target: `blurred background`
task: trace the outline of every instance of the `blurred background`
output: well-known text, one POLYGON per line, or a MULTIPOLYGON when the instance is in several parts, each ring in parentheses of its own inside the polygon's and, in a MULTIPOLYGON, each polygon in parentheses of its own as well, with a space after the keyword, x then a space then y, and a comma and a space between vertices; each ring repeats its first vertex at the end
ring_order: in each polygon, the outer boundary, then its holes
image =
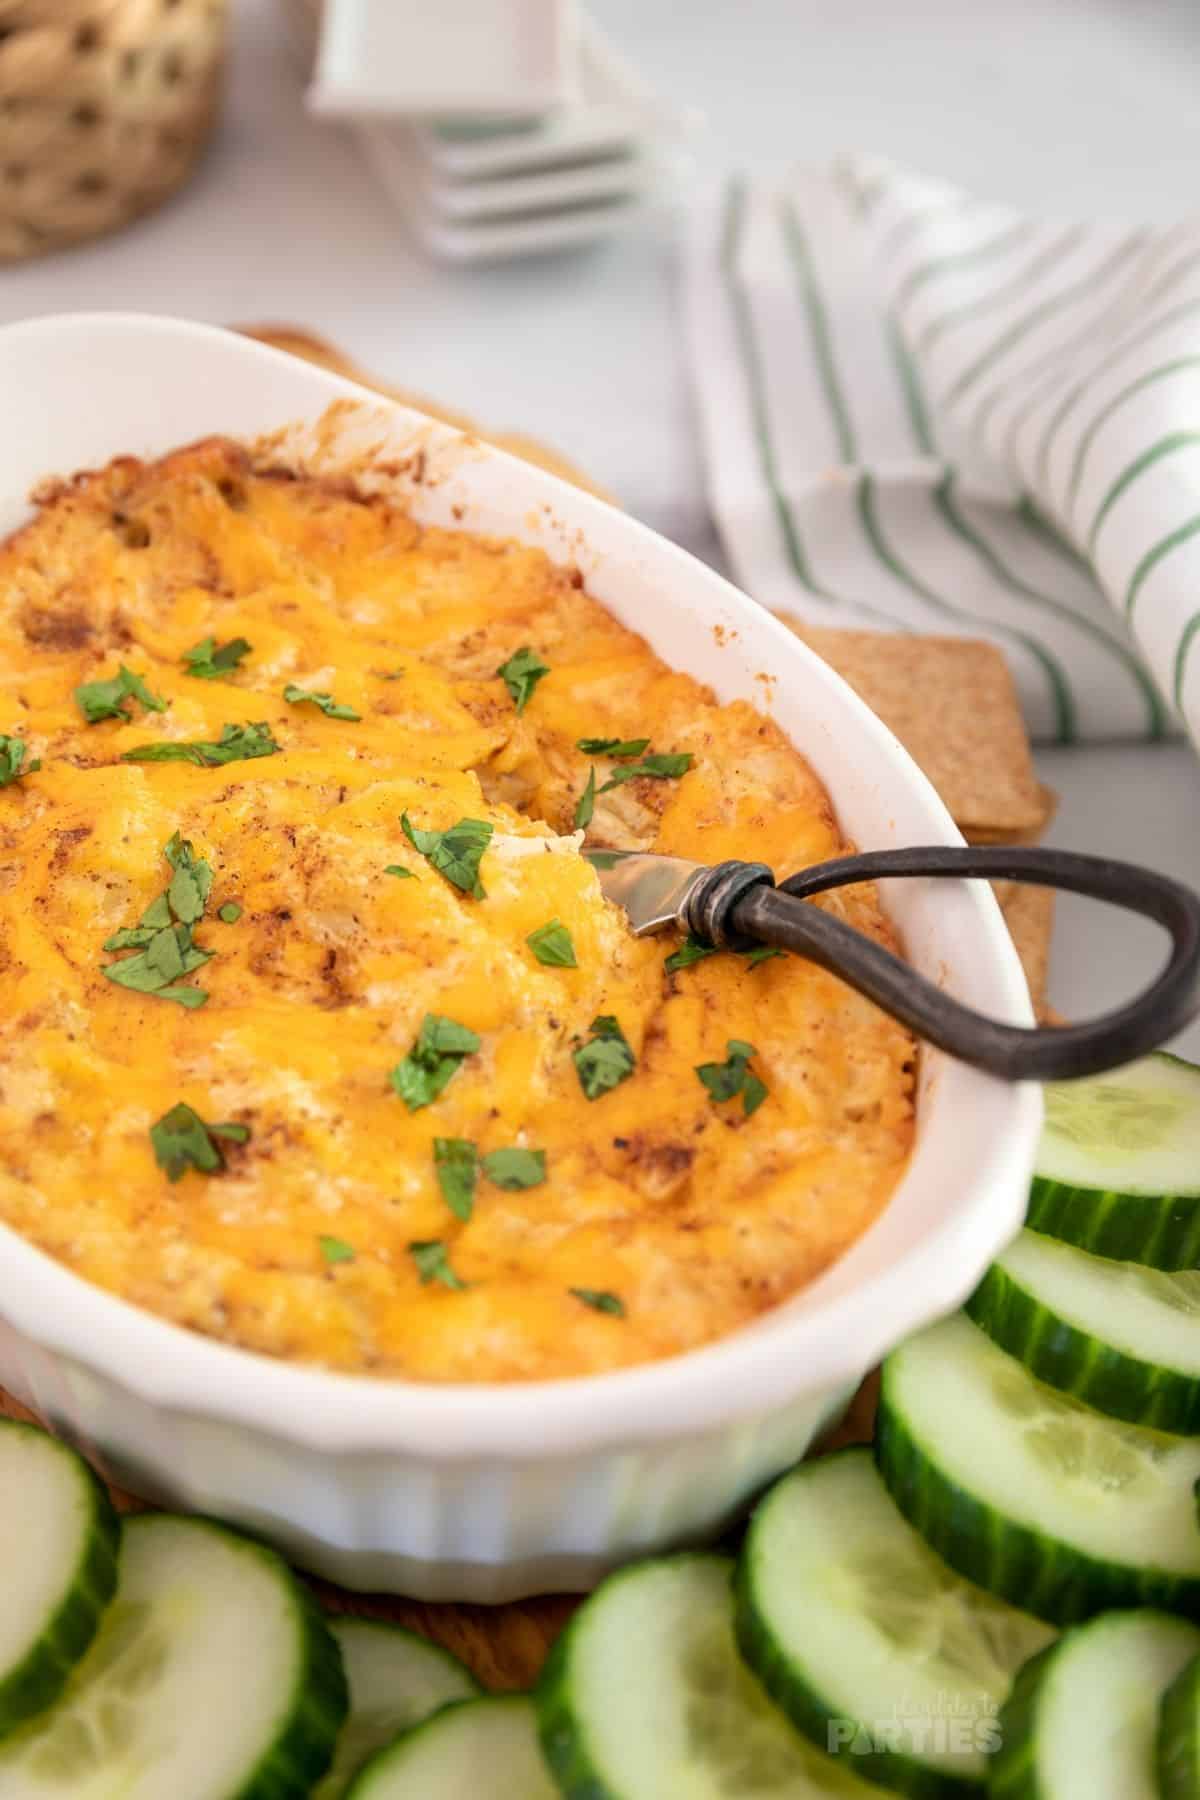
MULTIPOLYGON (((706 500, 680 325, 677 233, 689 200, 738 167, 760 173, 866 150, 1030 209, 1165 222, 1192 209, 1200 157, 1200 9, 1186 0, 702 0, 587 0, 587 14, 536 0, 340 1, 320 40, 317 0, 312 0, 0 0, 0 323, 41 312, 102 308, 174 313, 226 324, 292 323, 325 336, 377 375, 489 423, 547 438, 645 521, 716 563, 721 555, 706 500), (459 72, 474 94, 449 92, 440 29, 506 12, 513 29, 505 59, 483 53, 459 72), (534 187, 477 195, 515 173, 486 159, 526 134, 531 154, 514 172, 534 187), (71 194, 43 193, 51 220, 28 226, 53 157, 67 157, 71 194), (63 249, 55 242, 142 206, 134 222, 63 249), (546 221, 588 240, 552 253, 536 246, 546 221), (589 115, 624 108, 620 128, 589 115)), ((1190 751, 1179 745, 1042 751, 1038 766, 1065 800, 1051 841, 1134 855, 1200 882, 1200 792, 1190 751)), ((1051 995, 1064 1010, 1091 1011, 1134 972, 1105 966, 1104 942, 1068 903, 1062 908, 1051 995)))
MULTIPOLYGON (((573 253, 462 267, 430 260, 365 158, 352 125, 314 117, 305 108, 306 79, 289 29, 298 0, 231 0, 226 100, 214 135, 188 185, 160 210, 112 238, 20 266, 0 266, 0 320, 67 308, 141 308, 224 322, 295 320, 331 337, 370 368, 485 418, 550 437, 650 523, 697 548, 708 538, 673 299, 674 234, 667 210, 652 208, 612 237, 573 253)), ((589 0, 589 12, 665 107, 695 110, 704 121, 685 141, 697 184, 737 167, 780 169, 799 160, 823 162, 843 149, 868 150, 1022 205, 1165 219, 1192 208, 1200 156, 1200 10, 1189 0, 837 0, 589 0)), ((104 10, 91 0, 42 0, 45 14, 104 10)), ((385 0, 401 21, 429 11, 415 0, 385 0)), ((0 22, 17 7, 0 0, 0 22)))

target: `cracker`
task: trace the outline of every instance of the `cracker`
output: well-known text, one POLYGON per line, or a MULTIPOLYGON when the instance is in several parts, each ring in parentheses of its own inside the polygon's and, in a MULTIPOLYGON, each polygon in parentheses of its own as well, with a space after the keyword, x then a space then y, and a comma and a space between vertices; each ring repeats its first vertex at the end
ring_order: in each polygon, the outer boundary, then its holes
POLYGON ((327 341, 296 326, 279 324, 238 327, 241 334, 304 359, 383 394, 470 435, 483 439, 607 501, 614 498, 551 446, 523 433, 498 433, 479 427, 468 417, 424 396, 382 381, 349 358, 327 341))
POLYGON ((1034 1008, 1040 1012, 1045 1004, 1056 895, 1053 889, 1018 883, 1001 909, 1024 968, 1034 1008))
POLYGON ((969 843, 984 845, 1032 845, 1039 842, 1058 811, 1059 797, 1055 791, 1041 784, 1039 791, 1042 812, 1037 824, 1028 829, 1013 831, 984 827, 962 828, 969 843))
POLYGON ((1012 678, 1002 653, 995 646, 974 640, 840 630, 814 626, 782 614, 781 619, 848 682, 902 742, 935 786, 963 833, 973 841, 1008 841, 1043 828, 1046 812, 1012 678))

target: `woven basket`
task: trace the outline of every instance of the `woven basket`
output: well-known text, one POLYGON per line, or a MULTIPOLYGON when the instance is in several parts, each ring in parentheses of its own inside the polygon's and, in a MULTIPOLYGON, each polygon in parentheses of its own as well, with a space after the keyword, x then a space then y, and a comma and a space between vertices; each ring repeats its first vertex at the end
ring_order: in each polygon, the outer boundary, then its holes
POLYGON ((185 179, 212 127, 217 103, 228 13, 227 0, 0 0, 0 261, 18 261, 113 229, 162 202, 185 179))

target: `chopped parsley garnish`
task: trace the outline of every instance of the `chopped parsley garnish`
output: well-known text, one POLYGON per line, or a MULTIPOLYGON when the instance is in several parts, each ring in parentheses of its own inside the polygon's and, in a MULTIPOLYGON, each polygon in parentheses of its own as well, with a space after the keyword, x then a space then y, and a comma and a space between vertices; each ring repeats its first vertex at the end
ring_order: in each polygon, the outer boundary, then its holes
POLYGON ((586 829, 593 819, 596 790, 596 777, 594 764, 590 769, 587 783, 578 800, 574 815, 574 825, 576 829, 586 829))
POLYGON ((283 697, 288 703, 296 705, 308 703, 316 706, 328 717, 342 720, 357 721, 363 716, 348 706, 335 702, 333 696, 326 692, 306 690, 290 682, 284 689, 283 697))
POLYGON ((326 1265, 332 1265, 355 1260, 356 1254, 354 1247, 336 1236, 321 1234, 318 1238, 319 1247, 326 1265))
POLYGON ((738 953, 743 955, 747 967, 752 968, 771 958, 783 956, 787 954, 781 947, 759 944, 744 952, 738 953))
POLYGON ((496 675, 503 679, 513 700, 518 714, 522 712, 540 680, 551 671, 548 667, 528 645, 516 651, 509 659, 496 670, 496 675))
POLYGON ((490 822, 465 817, 445 831, 425 830, 413 825, 405 812, 401 817, 402 829, 418 852, 453 885, 478 900, 487 897, 479 873, 480 863, 493 835, 494 827, 490 822))
POLYGON ((134 762, 161 762, 182 761, 201 767, 219 766, 238 760, 249 760, 277 753, 282 749, 275 740, 269 723, 264 721, 250 724, 225 724, 217 742, 199 740, 187 742, 167 741, 135 747, 122 754, 122 760, 134 762))
POLYGON ((211 890, 212 872, 207 862, 195 857, 192 844, 175 833, 163 850, 173 872, 168 888, 148 906, 137 926, 118 930, 102 947, 107 951, 132 950, 137 953, 103 967, 102 973, 113 982, 134 991, 154 994, 190 1008, 202 1006, 209 997, 204 990, 175 984, 210 960, 213 953, 194 946, 191 927, 201 919, 211 890))
MULTIPOLYGON (((595 765, 590 768, 587 783, 578 800, 574 815, 575 829, 585 829, 592 822, 596 797, 637 778, 644 776, 659 779, 679 778, 693 766, 694 758, 691 753, 653 753, 640 761, 628 763, 613 770, 607 780, 597 789, 595 765)), ((578 741, 581 748, 586 746, 597 754, 639 754, 649 740, 631 740, 624 742, 617 740, 585 739, 578 741)))
POLYGON ((218 919, 227 924, 234 924, 241 918, 243 909, 238 902, 227 902, 218 909, 218 919))
POLYGON ((89 725, 113 718, 129 721, 130 715, 125 706, 127 700, 137 700, 147 711, 164 712, 168 702, 152 694, 142 679, 122 664, 116 677, 84 684, 76 689, 74 697, 89 725))
POLYGON ((222 679, 233 673, 252 647, 248 641, 239 637, 217 646, 213 636, 208 636, 185 652, 183 658, 186 674, 205 680, 222 679))
MULTIPOLYGON (((719 953, 718 947, 704 942, 690 934, 683 944, 665 959, 664 968, 667 973, 675 973, 711 956, 719 953)), ((774 946, 760 944, 752 946, 749 950, 737 952, 749 969, 768 959, 787 954, 782 949, 774 946)))
POLYGON ((429 1104, 440 1095, 458 1068, 463 1058, 479 1049, 481 1040, 473 1031, 444 1016, 427 1013, 412 1048, 403 1061, 391 1070, 388 1080, 411 1112, 429 1104))
POLYGON ((178 919, 189 925, 195 923, 202 915, 211 890, 212 876, 210 866, 201 859, 195 858, 192 845, 175 833, 163 852, 172 866, 173 874, 165 896, 168 906, 178 919))
POLYGON ((609 756, 617 759, 640 756, 647 748, 651 740, 647 737, 633 740, 622 740, 615 738, 582 738, 577 741, 577 748, 585 754, 595 756, 609 756))
POLYGON ((578 966, 570 931, 555 917, 528 935, 526 941, 538 961, 544 965, 574 968, 578 966))
POLYGON ((628 764, 613 771, 607 780, 598 790, 601 794, 642 776, 660 779, 678 779, 691 768, 694 761, 692 753, 653 753, 639 762, 628 764))
POLYGON ((385 866, 384 873, 394 876, 401 879, 415 879, 413 872, 404 866, 397 864, 385 866))
POLYGON ((188 1104, 180 1102, 175 1105, 150 1127, 149 1135, 157 1162, 172 1182, 178 1181, 189 1168, 205 1173, 214 1173, 224 1168, 224 1158, 220 1146, 220 1140, 241 1144, 248 1140, 250 1133, 245 1125, 234 1123, 206 1123, 188 1104))
POLYGON ((664 968, 667 973, 674 973, 688 967, 697 962, 719 953, 717 946, 706 943, 690 934, 683 944, 665 959, 664 968))
POLYGON ((546 1159, 544 1151, 513 1147, 493 1151, 481 1157, 481 1167, 490 1182, 507 1191, 525 1190, 541 1184, 546 1180, 546 1159))
POLYGON ((436 1280, 453 1289, 462 1290, 468 1285, 457 1276, 450 1265, 446 1246, 443 1240, 411 1241, 408 1246, 423 1286, 436 1280))
POLYGON ((593 1100, 614 1088, 634 1072, 636 1059, 615 1017, 603 1014, 594 1019, 590 1028, 594 1036, 574 1051, 573 1058, 583 1092, 587 1100, 593 1100))
POLYGON ((436 1177, 444 1199, 456 1216, 465 1221, 472 1217, 476 1185, 481 1172, 496 1186, 508 1191, 519 1191, 539 1185, 546 1179, 545 1152, 517 1147, 495 1150, 480 1157, 473 1141, 457 1138, 435 1138, 433 1146, 436 1177))
POLYGON ((741 1040, 728 1040, 727 1045, 727 1061, 723 1063, 709 1063, 697 1066, 695 1071, 715 1103, 727 1101, 741 1095, 745 1116, 751 1115, 766 1098, 769 1092, 761 1079, 749 1069, 749 1061, 758 1054, 754 1046, 741 1040))
POLYGON ((42 768, 41 759, 34 759, 26 765, 27 744, 19 737, 0 734, 0 788, 10 785, 42 768))
POLYGON ((615 1294, 609 1291, 578 1287, 571 1287, 568 1291, 574 1297, 593 1310, 616 1317, 626 1317, 626 1311, 623 1301, 615 1294))
POLYGON ((456 1216, 465 1221, 471 1218, 478 1175, 479 1161, 475 1144, 469 1140, 456 1138, 435 1138, 433 1145, 436 1178, 444 1199, 456 1216))

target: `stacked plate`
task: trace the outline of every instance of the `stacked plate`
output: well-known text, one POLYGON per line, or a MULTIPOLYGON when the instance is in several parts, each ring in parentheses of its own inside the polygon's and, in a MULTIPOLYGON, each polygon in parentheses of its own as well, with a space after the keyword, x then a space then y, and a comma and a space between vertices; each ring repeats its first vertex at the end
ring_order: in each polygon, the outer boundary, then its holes
POLYGON ((348 122, 371 165, 422 247, 439 258, 459 262, 492 260, 580 245, 617 231, 682 175, 686 167, 683 141, 697 122, 695 115, 668 107, 614 50, 592 18, 573 5, 521 0, 506 6, 505 55, 483 54, 490 0, 447 0, 447 17, 460 29, 439 44, 419 19, 426 9, 388 10, 386 36, 369 29, 376 6, 363 0, 285 0, 296 49, 311 77, 310 109, 348 122), (477 29, 463 29, 466 15, 475 15, 477 29))

